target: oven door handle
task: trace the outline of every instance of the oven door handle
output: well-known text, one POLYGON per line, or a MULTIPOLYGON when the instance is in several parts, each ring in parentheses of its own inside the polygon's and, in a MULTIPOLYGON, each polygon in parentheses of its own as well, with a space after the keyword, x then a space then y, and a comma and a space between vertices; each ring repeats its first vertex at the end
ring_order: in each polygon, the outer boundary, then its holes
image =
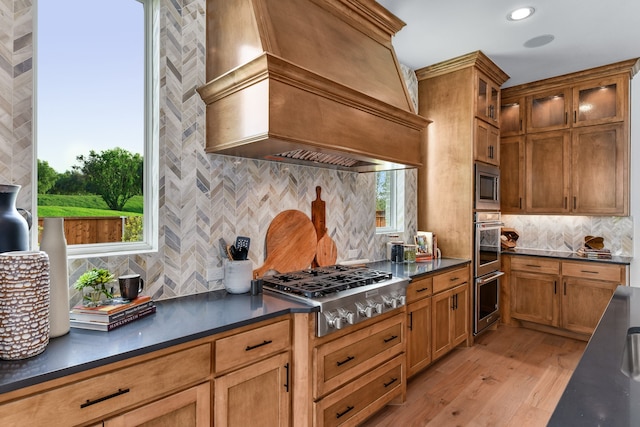
POLYGON ((482 285, 490 282, 505 274, 504 272, 499 271, 494 274, 491 274, 491 276, 487 277, 484 276, 476 280, 477 284, 482 285))

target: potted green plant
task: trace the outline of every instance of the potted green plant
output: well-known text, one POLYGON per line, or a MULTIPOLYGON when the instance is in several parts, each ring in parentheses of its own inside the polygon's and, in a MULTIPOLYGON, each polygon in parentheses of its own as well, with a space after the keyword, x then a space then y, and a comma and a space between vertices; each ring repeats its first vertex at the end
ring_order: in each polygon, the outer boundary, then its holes
POLYGON ((113 298, 112 287, 107 285, 114 281, 114 276, 108 269, 102 269, 94 268, 87 271, 78 278, 74 285, 75 288, 83 293, 83 305, 90 307, 94 307, 102 305, 107 300, 113 298))

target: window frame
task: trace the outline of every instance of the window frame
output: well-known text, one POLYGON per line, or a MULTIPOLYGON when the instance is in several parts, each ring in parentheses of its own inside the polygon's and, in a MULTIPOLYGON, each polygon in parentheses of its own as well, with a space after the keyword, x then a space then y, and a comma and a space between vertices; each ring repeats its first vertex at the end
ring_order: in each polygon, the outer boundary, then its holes
MULTIPOLYGON (((387 225, 384 227, 376 227, 376 234, 400 233, 404 232, 403 216, 404 203, 402 203, 404 183, 404 174, 402 170, 392 170, 386 171, 376 172, 376 174, 383 173, 389 173, 390 177, 388 205, 386 211, 387 225)), ((376 200, 378 196, 378 188, 375 189, 376 200)), ((377 175, 376 177, 376 188, 377 186, 377 175)))
MULTIPOLYGON (((144 40, 145 46, 144 69, 144 129, 143 198, 144 202, 143 215, 143 234, 142 241, 136 242, 120 242, 68 245, 67 250, 68 258, 83 258, 96 256, 127 255, 158 251, 159 203, 159 104, 160 84, 159 59, 160 53, 159 0, 130 0, 142 3, 144 11, 144 40)), ((37 126, 37 109, 34 104, 33 113, 34 127, 33 186, 33 197, 32 206, 36 219, 38 206, 37 197, 38 193, 37 188, 37 136, 35 130, 37 126)), ((37 74, 37 37, 34 38, 35 51, 34 66, 36 82, 37 74)), ((38 233, 32 233, 32 247, 37 247, 38 233)), ((37 84, 34 84, 34 103, 37 102, 37 84)), ((37 20, 37 3, 35 3, 36 15, 37 20)), ((36 23, 34 31, 38 31, 36 23)))

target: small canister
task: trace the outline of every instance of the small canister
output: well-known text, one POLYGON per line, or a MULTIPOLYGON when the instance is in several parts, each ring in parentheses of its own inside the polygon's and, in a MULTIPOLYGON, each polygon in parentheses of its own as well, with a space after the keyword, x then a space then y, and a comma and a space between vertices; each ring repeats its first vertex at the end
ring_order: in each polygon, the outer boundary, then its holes
POLYGON ((407 244, 403 246, 404 254, 404 262, 407 263, 415 263, 416 261, 416 255, 417 245, 407 244))
POLYGON ((403 243, 394 243, 391 248, 391 261, 394 263, 403 263, 404 261, 404 247, 403 243))

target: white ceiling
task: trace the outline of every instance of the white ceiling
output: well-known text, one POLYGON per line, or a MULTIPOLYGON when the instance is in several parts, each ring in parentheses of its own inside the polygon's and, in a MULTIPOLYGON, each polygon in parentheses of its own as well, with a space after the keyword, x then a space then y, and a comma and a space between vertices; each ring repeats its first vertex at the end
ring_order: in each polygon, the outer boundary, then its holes
POLYGON ((511 77, 502 87, 507 87, 633 58, 640 57, 640 0, 430 0, 378 0, 378 2, 407 24, 392 40, 399 61, 414 70, 477 50, 481 50, 511 77), (524 21, 514 22, 505 19, 508 12, 522 6, 533 6, 536 10, 534 15, 524 21), (534 49, 522 46, 528 40, 549 33, 556 38, 549 44, 534 49))

